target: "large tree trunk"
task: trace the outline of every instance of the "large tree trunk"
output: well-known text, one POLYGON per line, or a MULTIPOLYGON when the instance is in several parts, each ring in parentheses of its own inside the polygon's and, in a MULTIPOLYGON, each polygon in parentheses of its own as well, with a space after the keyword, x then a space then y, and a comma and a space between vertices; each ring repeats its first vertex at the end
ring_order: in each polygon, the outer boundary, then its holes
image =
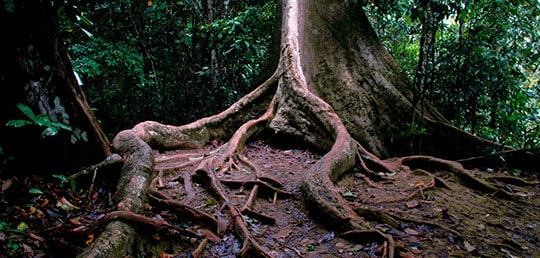
POLYGON ((332 106, 343 122, 351 135, 373 153, 382 157, 410 154, 410 141, 415 132, 409 132, 413 118, 421 115, 426 120, 423 147, 425 153, 452 159, 484 154, 503 147, 477 138, 453 127, 433 108, 422 100, 420 105, 416 105, 417 110, 413 110, 413 98, 421 94, 415 92, 413 85, 402 70, 398 67, 392 57, 381 43, 360 6, 351 3, 350 6, 334 1, 317 1, 306 5, 302 13, 304 20, 300 25, 301 65, 309 89, 332 106), (421 106, 426 110, 420 115, 421 106))
MULTIPOLYGON (((162 179, 162 174, 150 183, 150 199, 183 211, 183 216, 195 218, 220 233, 220 216, 227 212, 227 223, 234 233, 243 240, 240 255, 273 256, 255 238, 242 215, 248 208, 256 198, 259 187, 283 195, 288 194, 272 185, 279 185, 254 166, 242 152, 247 141, 256 137, 264 137, 276 142, 294 142, 309 146, 323 154, 301 177, 302 197, 312 217, 322 220, 344 236, 376 239, 385 242, 385 254, 393 258, 395 245, 392 237, 375 228, 364 217, 369 217, 393 224, 396 220, 383 211, 362 207, 353 207, 340 194, 336 183, 356 169, 364 175, 365 180, 392 180, 384 175, 402 173, 406 175, 421 174, 429 178, 431 183, 408 182, 401 187, 418 187, 417 195, 434 186, 438 178, 421 168, 448 171, 468 180, 484 192, 497 193, 509 198, 512 194, 497 189, 481 180, 476 180, 458 163, 426 156, 413 156, 384 160, 380 159, 409 151, 410 138, 400 134, 409 127, 413 112, 413 87, 377 38, 360 6, 353 1, 348 2, 328 0, 315 1, 287 0, 282 2, 282 24, 279 63, 274 74, 265 82, 222 113, 181 126, 164 125, 149 121, 141 123, 134 128, 120 133, 113 142, 113 147, 128 160, 123 169, 124 173, 137 167, 146 168, 154 166, 153 159, 133 159, 149 149, 141 148, 136 153, 130 146, 146 143, 153 149, 200 148, 214 141, 227 141, 216 149, 201 156, 178 155, 161 159, 160 163, 178 159, 180 164, 173 168, 160 165, 159 173, 185 173, 183 182, 189 190, 192 181, 204 184, 220 204, 219 216, 214 217, 191 206, 192 192, 188 190, 186 199, 176 200, 159 191, 157 182, 162 179), (222 175, 243 169, 253 171, 256 179, 243 182, 254 184, 248 203, 242 208, 233 204, 224 185, 227 181, 222 175)), ((475 137, 452 126, 435 110, 424 102, 424 119, 428 134, 424 135, 423 148, 431 154, 452 158, 483 154, 501 146, 475 137)), ((127 207, 118 199, 124 219, 139 220, 133 213, 141 208, 137 205, 127 207)), ((102 253, 105 246, 120 246, 116 244, 101 245, 105 240, 99 240, 83 254, 102 253)), ((135 185, 146 185, 151 179, 149 173, 135 185)), ((200 247, 194 253, 200 254, 200 247)))
POLYGON ((92 113, 85 97, 74 75, 67 50, 61 38, 57 18, 57 12, 48 2, 32 1, 15 1, 11 5, 7 4, 2 8, 1 23, 6 44, 2 49, 0 76, 0 131, 0 145, 5 153, 13 156, 12 166, 36 172, 41 171, 69 172, 100 161, 110 154, 109 143, 92 113), (72 133, 61 129, 58 135, 41 138, 41 132, 46 128, 35 125, 19 128, 9 128, 5 126, 7 121, 21 119, 30 120, 17 108, 16 103, 21 103, 30 107, 36 115, 45 113, 51 120, 71 127, 72 133))

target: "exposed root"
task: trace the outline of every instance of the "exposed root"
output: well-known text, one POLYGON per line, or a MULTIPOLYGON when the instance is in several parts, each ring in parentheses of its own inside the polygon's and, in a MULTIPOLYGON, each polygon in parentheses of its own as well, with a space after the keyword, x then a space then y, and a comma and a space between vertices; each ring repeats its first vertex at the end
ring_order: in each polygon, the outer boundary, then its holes
POLYGON ((363 170, 367 173, 373 176, 378 176, 381 178, 385 178, 380 176, 380 174, 385 172, 392 173, 396 172, 400 170, 400 166, 394 166, 389 162, 385 162, 381 160, 377 157, 368 151, 359 143, 355 141, 357 148, 357 154, 360 160, 360 164, 363 170), (376 169, 377 171, 372 170, 376 169), (370 168, 373 167, 373 169, 370 168))
MULTIPOLYGON (((514 194, 475 177, 459 163, 426 156, 415 156, 381 160, 352 137, 344 122, 359 115, 356 110, 343 120, 338 113, 345 115, 350 112, 340 107, 344 96, 355 107, 367 109, 365 124, 377 123, 369 117, 373 107, 381 104, 386 113, 410 109, 409 88, 392 90, 393 93, 376 100, 362 97, 381 89, 388 90, 395 83, 403 83, 393 66, 390 55, 383 51, 371 52, 383 45, 367 44, 366 41, 377 41, 375 34, 367 28, 334 30, 346 23, 355 25, 368 24, 366 16, 344 16, 346 8, 342 1, 283 1, 283 27, 281 41, 280 61, 273 75, 265 82, 221 113, 181 126, 171 126, 149 121, 138 124, 133 129, 120 132, 115 139, 115 150, 123 156, 124 165, 122 169, 123 185, 118 191, 117 212, 108 213, 101 221, 108 222, 106 234, 97 241, 100 247, 108 245, 115 232, 131 233, 128 244, 116 241, 107 248, 112 249, 134 245, 134 230, 123 221, 158 228, 168 228, 194 237, 199 242, 192 253, 193 257, 203 257, 210 242, 217 244, 226 233, 232 233, 242 241, 239 255, 243 257, 271 257, 271 252, 261 245, 248 219, 255 218, 266 226, 278 224, 279 216, 273 217, 258 211, 259 207, 275 208, 278 204, 295 201, 295 192, 289 192, 284 184, 256 165, 241 153, 250 138, 264 132, 287 139, 294 138, 326 154, 296 175, 310 216, 337 231, 338 235, 351 241, 378 241, 377 255, 394 258, 396 245, 392 236, 377 229, 368 220, 382 222, 398 229, 403 221, 437 227, 457 237, 462 235, 444 225, 365 207, 369 204, 385 205, 413 199, 419 196, 426 204, 429 200, 425 192, 437 186, 453 190, 450 184, 441 178, 436 171, 453 173, 473 189, 511 199, 515 198, 514 194), (352 171, 370 190, 382 192, 388 190, 406 195, 387 200, 382 194, 373 202, 351 203, 340 194, 337 184, 350 177, 352 171), (165 221, 143 216, 143 201, 148 196, 155 206, 162 206, 176 212, 176 216, 197 223, 193 231, 174 226, 165 221), (153 150, 189 149, 193 150, 161 158, 154 160, 153 150), (240 203, 245 196, 231 195, 227 186, 237 186, 243 191, 249 188, 249 195, 244 203, 240 203), (328 62, 323 60, 330 51, 339 52, 338 61, 328 62), (226 140, 228 141, 209 152, 204 149, 209 143, 226 140), (334 77, 325 75, 332 69, 347 71, 334 77), (173 199, 171 191, 182 187, 181 198, 173 199), (262 197, 273 197, 270 203, 256 202, 262 197), (333 90, 347 90, 340 94, 328 94, 333 90), (353 55, 352 59, 342 60, 345 54, 353 55), (337 83, 339 87, 327 87, 327 83, 337 83), (309 22, 321 22, 311 29, 309 22), (357 91, 360 83, 365 89, 357 91), (326 52, 319 57, 318 50, 326 52), (354 52, 365 48, 367 52, 354 52), (147 180, 150 175, 155 176, 151 181, 147 180), (365 71, 354 70, 361 66, 365 71), (363 18, 367 23, 358 23, 363 18), (171 180, 178 184, 167 184, 171 180)), ((383 137, 368 131, 376 131, 389 123, 373 126, 353 126, 357 133, 376 138, 370 149, 382 154, 383 137)), ((426 118, 438 120, 440 115, 430 108, 426 118)), ((299 247, 288 244, 299 256, 303 254, 299 247)), ((114 257, 132 256, 127 253, 114 253, 114 257)), ((286 241, 287 234, 282 234, 279 240, 286 241)), ((494 180, 512 180, 509 178, 490 178, 494 180)), ((304 216, 302 211, 291 216, 304 216)), ((95 254, 94 249, 84 255, 95 254)))
POLYGON ((268 106, 268 100, 275 89, 277 85, 276 83, 281 73, 281 69, 276 69, 273 75, 250 93, 246 95, 222 112, 218 114, 198 120, 192 123, 181 126, 175 126, 165 125, 151 121, 142 122, 130 130, 139 138, 150 145, 153 149, 176 149, 180 148, 197 149, 216 139, 224 139, 229 138, 237 124, 247 123, 245 119, 250 116, 247 114, 258 115, 253 111, 261 110, 260 106, 268 106))
POLYGON ((162 171, 166 173, 164 174, 169 174, 179 170, 183 169, 187 167, 193 166, 197 166, 201 161, 201 159, 195 159, 184 162, 180 164, 172 166, 164 166, 160 167, 160 171, 162 171))
POLYGON ((516 196, 503 189, 499 189, 488 183, 472 175, 468 170, 464 169, 462 165, 457 162, 441 159, 429 156, 408 156, 400 159, 402 163, 412 167, 418 167, 427 168, 431 170, 447 171, 455 174, 463 180, 472 187, 478 190, 488 193, 496 195, 500 197, 508 199, 513 200, 517 199, 516 196))
POLYGON ((164 205, 168 207, 176 210, 183 215, 188 217, 190 219, 201 222, 216 231, 218 223, 216 219, 212 216, 200 210, 190 206, 181 201, 174 200, 171 198, 156 190, 155 181, 153 181, 149 188, 149 195, 151 199, 160 204, 164 205))
POLYGON ((192 256, 196 258, 202 257, 204 251, 208 243, 208 241, 207 239, 203 239, 199 244, 195 251, 192 252, 192 256))
MULTIPOLYGON (((102 223, 114 220, 119 220, 136 225, 144 225, 157 229, 164 228, 192 237, 198 241, 192 252, 193 257, 203 257, 210 242, 217 243, 226 232, 232 232, 243 241, 238 255, 245 257, 259 256, 271 257, 272 253, 260 243, 253 234, 248 218, 255 219, 265 225, 276 226, 276 218, 257 211, 256 201, 263 195, 275 205, 278 199, 295 197, 294 193, 285 190, 286 185, 269 175, 240 152, 238 145, 243 146, 247 138, 236 138, 234 145, 230 143, 219 147, 207 155, 200 155, 205 150, 198 150, 197 155, 189 153, 175 156, 175 159, 160 159, 165 163, 179 159, 183 162, 191 164, 174 170, 175 174, 169 174, 166 179, 161 171, 149 184, 149 196, 154 202, 177 212, 177 216, 199 223, 195 230, 188 230, 171 225, 165 221, 124 211, 111 213, 104 217, 102 223), (194 207, 189 204, 200 200, 198 187, 202 187, 217 200, 219 208, 209 213, 202 211, 201 206, 194 207), (184 200, 175 200, 162 190, 167 189, 167 180, 172 180, 183 186, 184 200), (229 190, 226 186, 237 187, 249 194, 240 198, 246 198, 243 204, 233 204, 229 190), (226 173, 234 176, 245 170, 247 178, 237 177, 227 178, 222 175, 226 173), (229 168, 222 170, 220 163, 229 168)), ((369 224, 368 220, 381 222, 396 228, 401 228, 403 222, 429 226, 440 229, 454 238, 461 238, 461 234, 447 226, 431 221, 407 217, 384 210, 377 210, 346 201, 337 190, 335 183, 347 174, 335 170, 352 171, 359 154, 354 143, 338 136, 334 147, 303 175, 302 188, 310 214, 334 225, 333 229, 343 232, 337 235, 353 242, 362 241, 378 241, 377 255, 381 257, 395 257, 396 243, 392 236, 369 224), (336 167, 337 164, 347 164, 347 167, 336 167)), ((409 181, 409 188, 399 188, 409 194, 402 197, 372 202, 380 204, 405 201, 417 197, 428 200, 425 192, 436 186, 452 190, 452 186, 438 175, 449 171, 461 178, 475 178, 470 172, 460 167, 459 163, 422 156, 413 156, 399 159, 380 161, 384 166, 371 162, 369 166, 385 176, 379 178, 369 176, 356 170, 355 177, 362 179, 367 187, 383 190, 397 180, 409 181)), ((243 129, 241 133, 246 133, 250 130, 258 130, 261 120, 243 129)), ((490 194, 495 187, 490 187, 479 187, 490 194)), ((479 182, 492 186, 484 181, 472 181, 471 186, 475 186, 479 182)), ((290 250, 301 252, 292 246, 290 250)), ((156 170, 163 171, 161 164, 156 170)))
POLYGON ((408 218, 394 214, 386 214, 398 220, 405 221, 413 223, 420 225, 424 224, 425 225, 430 225, 430 226, 439 228, 453 235, 453 237, 458 238, 462 238, 462 234, 454 230, 439 223, 418 219, 408 218))
POLYGON ((185 201, 187 203, 191 203, 191 201, 195 198, 196 194, 193 188, 191 177, 191 173, 187 172, 185 172, 184 175, 184 187, 187 194, 185 201))
POLYGON ((156 158, 156 163, 160 163, 169 161, 178 160, 189 160, 190 158, 197 159, 198 159, 200 155, 197 153, 184 153, 180 154, 172 155, 160 158, 156 158))
POLYGON ((383 189, 383 186, 373 183, 366 175, 359 173, 356 176, 360 177, 369 187, 379 189, 383 189))
POLYGON ((252 186, 252 185, 256 186, 260 186, 264 188, 266 193, 276 193, 283 198, 289 198, 294 197, 294 194, 277 188, 266 182, 260 179, 250 180, 246 180, 226 179, 220 179, 221 182, 225 184, 232 185, 252 186))
POLYGON ((364 207, 356 207, 355 209, 353 204, 352 208, 353 207, 356 213, 363 217, 363 218, 371 220, 378 221, 388 224, 395 228, 399 228, 399 222, 394 218, 388 214, 382 211, 378 210, 371 209, 364 207))
POLYGON ((533 185, 539 184, 539 182, 528 181, 518 177, 510 176, 488 176, 486 179, 494 181, 500 181, 511 184, 520 185, 520 186, 533 185))
MULTIPOLYGON (((118 185, 118 189, 115 195, 116 208, 123 211, 127 211, 135 213, 142 213, 144 209, 143 205, 146 201, 146 195, 141 193, 145 193, 154 170, 154 157, 151 148, 131 131, 122 131, 117 135, 113 141, 113 146, 124 156, 124 160, 118 185)), ((93 243, 77 257, 111 256, 125 256, 125 254, 135 242, 134 229, 129 225, 119 221, 115 221, 108 224, 106 228, 93 243)))
POLYGON ((99 163, 83 169, 69 176, 69 179, 76 179, 81 176, 91 174, 89 173, 96 174, 98 170, 109 167, 114 165, 121 164, 124 160, 120 155, 116 154, 111 154, 111 155, 106 158, 106 159, 99 163))
MULTIPOLYGON (((251 210, 259 185, 263 186, 269 190, 278 192, 282 195, 287 196, 292 194, 277 189, 268 182, 257 179, 253 182, 253 188, 250 198, 244 207, 240 211, 235 207, 224 192, 217 174, 222 174, 232 169, 240 170, 239 162, 255 170, 255 167, 244 159, 239 157, 239 148, 244 146, 247 139, 261 128, 260 124, 267 120, 272 114, 271 107, 263 116, 258 119, 252 120, 244 124, 237 130, 228 143, 220 147, 209 155, 187 165, 182 164, 181 167, 184 168, 197 164, 194 175, 185 171, 183 179, 186 190, 189 194, 185 201, 191 201, 194 197, 194 192, 191 187, 191 177, 194 176, 201 180, 203 180, 211 192, 219 201, 223 205, 220 210, 227 209, 231 220, 225 228, 224 227, 222 216, 219 216, 215 219, 211 216, 204 213, 196 212, 196 209, 192 209, 180 202, 172 200, 163 194, 159 193, 154 180, 150 187, 153 198, 160 203, 165 203, 191 212, 191 217, 204 217, 215 226, 215 230, 219 233, 223 233, 227 228, 231 227, 238 236, 243 239, 243 243, 241 251, 241 256, 246 256, 250 254, 255 254, 262 256, 271 257, 260 245, 251 234, 244 219, 241 214, 255 215, 260 219, 272 223, 273 219, 258 213, 251 210)), ((190 156, 183 155, 178 158, 185 158, 190 156)), ((248 184, 251 182, 247 181, 242 184, 248 184)))
POLYGON ((173 232, 182 234, 186 236, 201 238, 203 234, 188 229, 184 229, 170 224, 164 220, 156 218, 152 218, 142 215, 128 211, 115 211, 106 214, 96 223, 101 224, 105 224, 111 221, 116 220, 120 220, 131 223, 137 225, 143 226, 150 227, 156 230, 163 228, 169 229, 173 232))
POLYGON ((231 202, 227 196, 222 190, 223 189, 214 171, 210 170, 206 170, 198 169, 196 174, 207 178, 209 187, 222 205, 222 209, 226 207, 231 217, 229 225, 233 227, 235 233, 240 236, 243 240, 242 248, 240 253, 242 257, 247 257, 255 254, 258 256, 267 257, 271 257, 269 253, 259 244, 251 234, 245 221, 241 213, 231 202))
MULTIPOLYGON (((260 213, 253 210, 253 206, 259 189, 263 189, 265 193, 273 193, 284 198, 291 198, 293 194, 278 188, 284 188, 284 185, 277 180, 262 173, 259 169, 240 153, 240 149, 244 146, 248 138, 263 128, 263 124, 273 115, 273 109, 271 104, 266 113, 257 119, 251 120, 239 127, 228 142, 207 154, 201 156, 188 153, 176 155, 172 158, 161 158, 160 162, 170 162, 179 159, 184 161, 178 165, 170 166, 161 166, 160 171, 166 170, 168 173, 188 169, 194 166, 193 173, 187 172, 181 173, 182 179, 186 193, 186 198, 182 201, 174 200, 158 189, 164 185, 159 183, 163 175, 160 175, 152 180, 149 188, 150 196, 155 202, 174 208, 185 216, 204 223, 214 231, 221 235, 231 228, 243 241, 240 253, 243 257, 254 255, 266 257, 270 257, 269 253, 259 244, 251 234, 242 214, 255 218, 267 224, 275 224, 275 219, 269 216, 260 213), (215 216, 203 212, 188 205, 196 197, 196 192, 193 188, 192 178, 207 188, 221 205, 215 216), (222 183, 247 187, 252 186, 250 197, 241 209, 236 208, 223 190, 222 183), (229 180, 221 178, 218 175, 241 170, 241 165, 255 172, 256 178, 245 180, 229 180), (228 216, 222 213, 226 209, 228 216)), ((194 254, 203 254, 202 250, 206 243, 202 241, 194 254)))

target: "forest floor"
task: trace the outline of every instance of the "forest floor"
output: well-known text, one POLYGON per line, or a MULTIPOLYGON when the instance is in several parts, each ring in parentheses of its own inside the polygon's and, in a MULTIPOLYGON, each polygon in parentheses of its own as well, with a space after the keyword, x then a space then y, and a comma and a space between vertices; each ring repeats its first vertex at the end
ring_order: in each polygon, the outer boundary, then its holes
MULTIPOLYGON (((441 179, 434 188, 418 192, 418 186, 429 183, 425 173, 397 173, 384 175, 395 179, 387 182, 368 181, 356 170, 335 185, 351 207, 361 207, 366 210, 383 212, 393 218, 386 221, 374 220, 376 214, 359 214, 375 228, 393 237, 398 257, 540 257, 540 186, 537 173, 490 168, 470 170, 473 174, 520 197, 514 200, 505 199, 476 190, 474 185, 468 185, 455 175, 441 171, 430 171, 441 179), (532 184, 510 178, 518 172, 520 177, 532 184)), ((7 257, 73 257, 89 244, 104 226, 94 223, 113 208, 112 202, 117 176, 98 174, 93 182, 91 174, 73 181, 62 175, 20 178, 15 176, 1 178, 0 207, 0 255, 7 257)), ((377 239, 359 239, 355 241, 333 230, 338 225, 326 225, 324 221, 312 220, 318 216, 306 212, 300 188, 302 173, 307 173, 320 156, 305 150, 273 146, 261 141, 248 143, 243 153, 265 176, 283 184, 281 191, 288 194, 279 196, 269 191, 260 191, 251 210, 253 214, 243 213, 250 232, 267 252, 276 257, 381 257, 387 244, 377 239)), ((144 243, 143 257, 191 257, 191 253, 200 245, 200 239, 172 232, 136 226, 144 243)), ((184 199, 188 194, 192 195, 191 207, 228 221, 227 215, 223 214, 219 203, 203 182, 195 182, 187 190, 182 171, 162 175, 159 186, 161 192, 178 200, 184 199)), ((226 187, 226 194, 236 207, 241 207, 248 201, 253 186, 248 183, 255 176, 252 171, 238 167, 220 175, 220 180, 226 187)), ((227 227, 214 238, 210 237, 201 257, 237 257, 243 242, 227 227)), ((162 219, 173 225, 195 231, 201 229, 202 225, 173 211, 150 203, 147 207, 147 216, 162 219)), ((157 172, 180 162, 175 156, 187 157, 184 161, 194 161, 207 155, 217 146, 209 146, 203 149, 156 153, 157 172)), ((183 166, 183 170, 188 171, 195 167, 183 166)))

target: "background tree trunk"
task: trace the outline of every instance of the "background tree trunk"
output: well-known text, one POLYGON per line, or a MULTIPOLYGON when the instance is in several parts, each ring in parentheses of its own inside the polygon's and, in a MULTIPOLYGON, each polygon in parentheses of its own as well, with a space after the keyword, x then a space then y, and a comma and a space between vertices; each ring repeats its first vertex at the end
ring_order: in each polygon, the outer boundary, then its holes
POLYGON ((14 1, 13 6, 5 5, 2 9, 1 22, 7 45, 2 48, 0 75, 0 144, 7 153, 14 156, 13 167, 20 169, 39 169, 35 171, 44 172, 53 170, 68 171, 95 163, 105 158, 109 153, 109 143, 92 113, 84 95, 75 77, 66 48, 60 35, 56 9, 51 7, 49 2, 29 1, 14 1), (35 114, 45 114, 53 121, 70 126, 74 132, 61 130, 58 135, 40 139, 40 133, 46 128, 35 126, 28 126, 21 128, 9 128, 5 126, 7 121, 19 119, 28 119, 16 107, 16 103, 22 103, 30 107, 35 114))

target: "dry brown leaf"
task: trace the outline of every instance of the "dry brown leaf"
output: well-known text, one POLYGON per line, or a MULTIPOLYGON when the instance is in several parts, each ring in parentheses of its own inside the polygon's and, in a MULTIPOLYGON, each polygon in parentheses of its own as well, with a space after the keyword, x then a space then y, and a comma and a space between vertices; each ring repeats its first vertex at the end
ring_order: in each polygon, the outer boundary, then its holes
POLYGON ((405 232, 410 235, 417 236, 422 234, 422 233, 413 229, 407 228, 403 230, 405 231, 405 232))
POLYGON ((273 238, 277 240, 280 239, 286 238, 288 236, 292 233, 294 229, 290 228, 287 229, 278 233, 273 236, 273 238))
POLYGON ((416 200, 410 200, 412 201, 408 201, 406 204, 408 208, 414 208, 418 206, 419 204, 420 203, 416 200))

